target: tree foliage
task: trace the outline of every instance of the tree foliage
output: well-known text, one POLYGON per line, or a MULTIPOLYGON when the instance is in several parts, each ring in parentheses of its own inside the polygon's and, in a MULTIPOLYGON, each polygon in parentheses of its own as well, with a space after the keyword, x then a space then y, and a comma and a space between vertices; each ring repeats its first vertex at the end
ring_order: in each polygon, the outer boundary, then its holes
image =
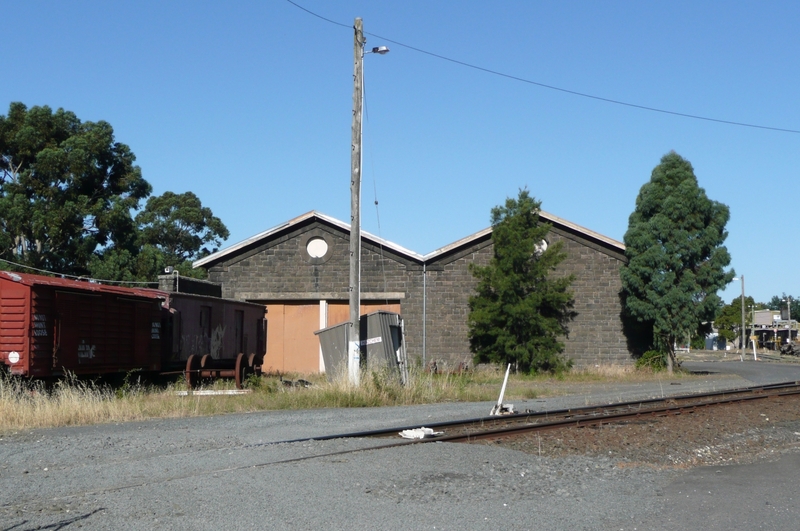
POLYGON ((792 320, 800 320, 800 299, 793 296, 788 296, 784 291, 780 296, 776 295, 771 298, 770 301, 765 304, 766 308, 778 311, 785 311, 787 308, 787 300, 791 301, 790 307, 791 311, 792 320))
POLYGON ((128 146, 115 141, 112 127, 106 122, 81 122, 73 113, 60 109, 54 113, 49 107, 34 107, 29 110, 22 103, 12 103, 7 116, 0 116, 0 169, 2 176, 0 183, 0 257, 49 271, 79 275, 88 273, 89 260, 101 249, 110 245, 127 247, 133 244, 132 233, 134 224, 131 213, 151 191, 151 187, 142 177, 139 167, 134 165, 135 157, 128 146))
POLYGON ((623 320, 634 321, 631 326, 652 330, 651 340, 657 348, 668 353, 668 364, 670 371, 675 357, 674 344, 710 326, 721 304, 717 292, 733 280, 734 272, 724 268, 730 264, 730 256, 723 244, 727 236, 725 227, 729 219, 728 207, 707 197, 705 191, 699 186, 691 164, 673 151, 662 157, 660 164, 654 168, 649 182, 640 189, 624 240, 628 262, 621 270, 623 310, 623 320))
POLYGON ((149 198, 144 210, 136 216, 136 221, 140 228, 140 242, 144 245, 151 245, 162 251, 169 262, 176 264, 196 260, 218 250, 218 246, 229 236, 228 230, 219 218, 213 215, 211 209, 203 207, 198 197, 192 191, 179 194, 167 192, 160 196, 149 198))
POLYGON ((475 356, 475 362, 512 363, 522 372, 557 372, 569 367, 570 363, 561 356, 565 346, 559 338, 568 334, 568 323, 577 315, 573 310, 573 297, 569 289, 574 276, 553 276, 553 272, 566 256, 560 242, 547 245, 547 236, 551 227, 539 221, 540 203, 530 196, 526 189, 521 189, 517 199, 507 198, 505 205, 493 208, 491 213, 493 256, 487 266, 470 265, 470 270, 477 280, 476 294, 470 297, 468 322, 470 347, 475 356))
MULTIPOLYGON (((742 315, 741 296, 732 299, 731 303, 722 307, 714 321, 716 327, 720 336, 725 338, 729 343, 738 337, 742 327, 742 315)), ((755 302, 751 296, 745 296, 745 326, 752 324, 752 308, 758 309, 762 309, 763 305, 755 302)))
POLYGON ((192 270, 190 260, 202 257, 228 237, 228 230, 193 193, 176 194, 171 192, 149 199, 143 211, 136 215, 142 201, 150 196, 152 188, 144 178, 129 147, 115 140, 112 126, 106 122, 81 122, 74 113, 60 109, 54 112, 48 106, 27 108, 23 103, 11 103, 7 116, 0 116, 0 259, 45 271, 71 275, 87 275, 97 279, 131 281, 154 281, 166 265, 177 266, 183 275, 204 276, 205 270, 192 270))

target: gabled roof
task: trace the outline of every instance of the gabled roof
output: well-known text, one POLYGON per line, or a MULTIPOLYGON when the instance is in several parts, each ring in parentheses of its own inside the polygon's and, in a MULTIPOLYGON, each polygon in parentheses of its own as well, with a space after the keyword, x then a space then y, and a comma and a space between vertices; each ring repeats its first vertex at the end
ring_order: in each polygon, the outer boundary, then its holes
MULTIPOLYGON (((239 251, 259 242, 263 241, 280 232, 299 225, 307 221, 316 219, 339 228, 346 233, 350 233, 350 225, 339 220, 316 211, 311 211, 276 226, 192 263, 194 268, 201 267, 210 263, 218 261, 228 256, 234 255, 239 251)), ((363 240, 370 241, 375 244, 392 250, 399 254, 418 261, 423 261, 423 256, 394 243, 362 230, 361 235, 363 240)))
POLYGON ((615 248, 621 252, 625 252, 625 246, 623 242, 618 241, 586 228, 544 211, 539 211, 540 218, 555 226, 561 226, 575 232, 580 234, 588 239, 600 242, 610 247, 615 248))
MULTIPOLYGON (((265 240, 287 229, 292 228, 310 220, 319 220, 339 228, 345 233, 350 233, 350 225, 337 219, 315 211, 311 211, 279 225, 257 234, 249 238, 194 262, 193 268, 201 267, 221 260, 229 256, 234 256, 239 251, 265 240)), ((389 241, 362 230, 362 239, 391 250, 412 260, 425 262, 454 251, 488 235, 492 233, 492 226, 484 229, 425 255, 420 254, 389 241)), ((556 227, 578 234, 603 246, 624 252, 625 248, 623 243, 543 211, 539 211, 540 219, 556 227)))

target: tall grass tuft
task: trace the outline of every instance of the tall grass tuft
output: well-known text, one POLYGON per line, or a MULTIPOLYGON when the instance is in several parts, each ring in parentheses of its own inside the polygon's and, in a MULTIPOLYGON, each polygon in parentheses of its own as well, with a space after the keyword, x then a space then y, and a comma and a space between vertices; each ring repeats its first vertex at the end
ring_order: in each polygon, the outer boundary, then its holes
MULTIPOLYGON (((143 385, 135 373, 129 374, 121 386, 116 389, 69 375, 52 386, 0 373, 0 433, 7 433, 26 429, 142 420, 152 418, 185 417, 268 410, 289 409, 373 407, 449 402, 497 401, 504 373, 494 366, 452 374, 431 374, 418 367, 411 367, 408 386, 401 383, 384 371, 362 373, 360 387, 351 386, 344 377, 328 383, 324 375, 302 376, 312 381, 310 386, 287 386, 286 375, 251 376, 247 382, 250 394, 227 396, 180 396, 175 391, 185 391, 186 387, 182 380, 170 385, 158 387, 143 385)), ((639 381, 661 377, 629 366, 616 366, 574 370, 561 375, 514 375, 510 377, 505 399, 509 403, 546 396, 567 394, 571 385, 582 389, 586 384, 601 385, 612 382, 639 381)), ((233 381, 206 382, 206 387, 221 390, 234 388, 233 381)))

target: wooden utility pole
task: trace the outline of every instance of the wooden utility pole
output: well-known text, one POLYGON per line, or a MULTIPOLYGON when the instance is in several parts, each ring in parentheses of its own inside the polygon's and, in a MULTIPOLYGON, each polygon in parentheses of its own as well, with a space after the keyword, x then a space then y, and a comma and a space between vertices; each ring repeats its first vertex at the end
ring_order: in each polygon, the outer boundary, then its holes
POLYGON ((745 338, 746 333, 745 300, 745 278, 743 274, 740 276, 741 282, 741 314, 742 330, 740 335, 741 339, 740 343, 741 349, 742 354, 744 355, 746 348, 747 344, 745 338))
POLYGON ((354 26, 354 69, 353 76, 354 82, 351 157, 351 219, 350 242, 349 309, 350 324, 348 338, 348 358, 347 363, 349 383, 356 386, 360 385, 360 265, 361 243, 360 203, 361 185, 362 139, 363 65, 363 52, 365 40, 363 34, 362 18, 356 18, 354 26))

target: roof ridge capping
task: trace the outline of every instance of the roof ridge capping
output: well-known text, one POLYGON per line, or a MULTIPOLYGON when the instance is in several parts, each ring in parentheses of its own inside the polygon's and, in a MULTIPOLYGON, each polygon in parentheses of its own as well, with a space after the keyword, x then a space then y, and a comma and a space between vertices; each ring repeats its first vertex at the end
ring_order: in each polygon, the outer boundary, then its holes
POLYGON ((623 252, 624 252, 626 248, 624 243, 577 224, 571 222, 547 212, 540 210, 539 215, 549 222, 561 224, 585 235, 589 237, 600 241, 618 249, 623 252))
MULTIPOLYGON (((299 224, 313 218, 321 220, 338 227, 346 232, 350 232, 350 224, 344 222, 315 210, 312 210, 285 222, 268 229, 219 251, 193 262, 193 268, 197 268, 224 257, 274 234, 282 230, 299 224)), ((360 236, 373 241, 377 244, 393 250, 399 253, 420 261, 424 259, 422 255, 383 238, 362 230, 360 236)))
MULTIPOLYGON (((621 252, 625 252, 625 246, 623 243, 577 224, 571 222, 547 212, 539 210, 539 217, 545 221, 554 225, 560 225, 582 234, 585 236, 617 249, 621 252)), ((445 254, 471 242, 492 233, 493 227, 490 226, 464 238, 435 250, 424 256, 424 260, 426 261, 445 254)))
MULTIPOLYGON (((224 257, 272 235, 282 230, 299 224, 312 218, 316 218, 338 227, 344 231, 349 232, 351 228, 349 224, 317 211, 313 210, 264 231, 196 261, 192 264, 195 269, 224 257)), ((416 260, 424 262, 449 252, 484 236, 491 233, 493 228, 491 226, 424 255, 410 250, 395 243, 362 230, 362 237, 416 260)), ((626 247, 623 243, 544 211, 539 211, 540 218, 547 222, 568 228, 609 246, 624 252, 626 247)))

